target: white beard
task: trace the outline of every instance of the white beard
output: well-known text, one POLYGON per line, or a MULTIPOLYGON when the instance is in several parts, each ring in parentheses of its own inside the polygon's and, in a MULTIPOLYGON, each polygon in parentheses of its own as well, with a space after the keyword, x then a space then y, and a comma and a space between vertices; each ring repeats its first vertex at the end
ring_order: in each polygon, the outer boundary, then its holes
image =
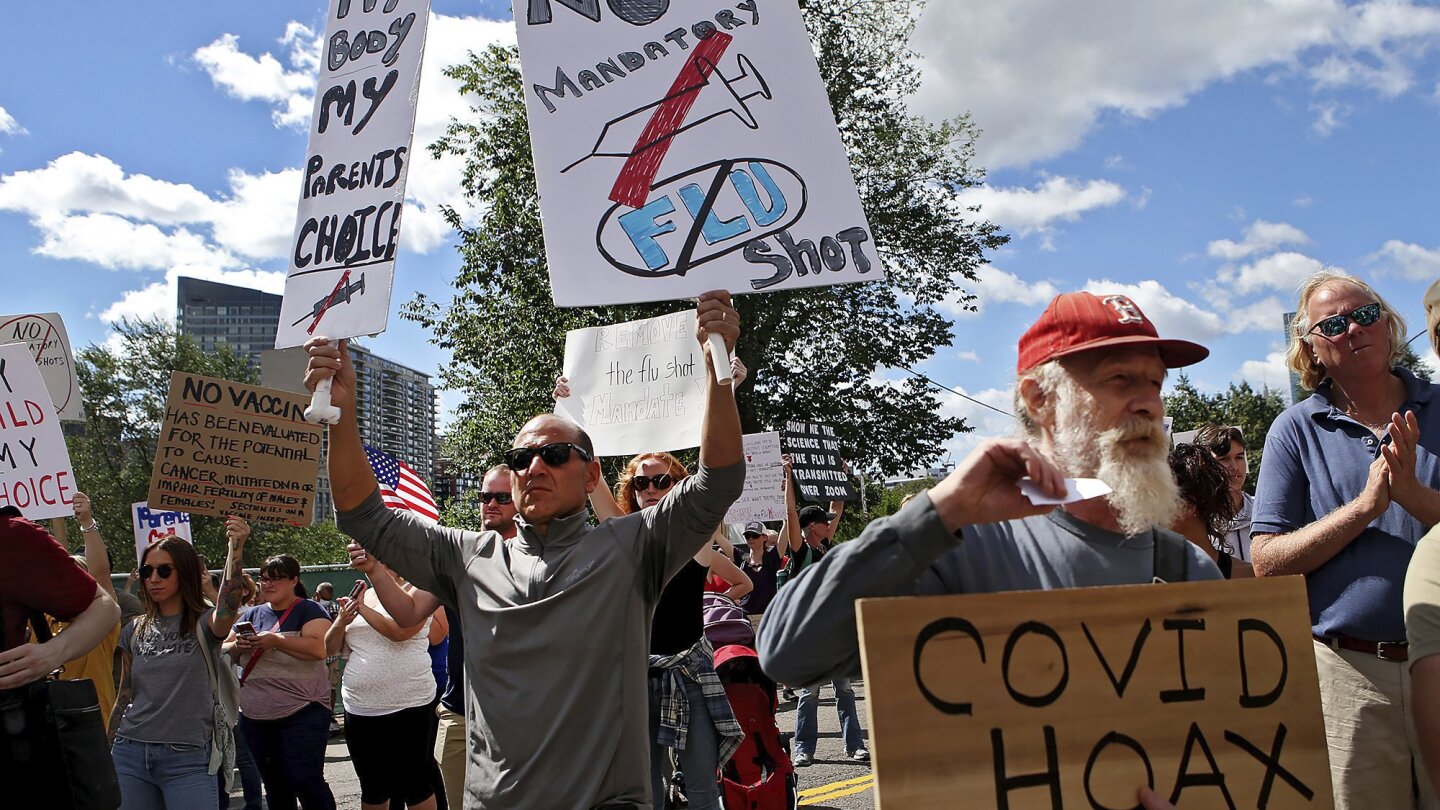
POLYGON ((1161 422, 1133 416, 1118 426, 1102 431, 1094 423, 1093 399, 1068 377, 1055 394, 1057 400, 1055 429, 1051 441, 1055 462, 1068 477, 1095 477, 1110 485, 1114 491, 1105 498, 1114 511, 1122 532, 1128 536, 1137 536, 1156 526, 1169 528, 1179 516, 1182 506, 1179 490, 1167 460, 1167 443, 1161 422))

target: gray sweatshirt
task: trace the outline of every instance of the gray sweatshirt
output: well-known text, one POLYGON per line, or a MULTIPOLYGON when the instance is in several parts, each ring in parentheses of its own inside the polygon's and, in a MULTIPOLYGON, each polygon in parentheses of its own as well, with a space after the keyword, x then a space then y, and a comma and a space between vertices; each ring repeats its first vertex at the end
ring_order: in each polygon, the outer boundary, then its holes
POLYGON ((1156 573, 1156 543, 1173 544, 1185 561, 1186 581, 1221 579, 1219 570, 1204 552, 1178 535, 1160 528, 1132 538, 1088 524, 1059 509, 1040 516, 983 525, 966 525, 955 535, 946 530, 926 492, 893 515, 871 522, 857 539, 838 545, 781 589, 767 611, 758 643, 763 668, 773 679, 796 686, 807 686, 861 671, 854 602, 859 598, 1029 590, 1150 583, 1156 573))
POLYGON ((339 513, 338 525, 379 560, 460 613, 464 642, 469 748, 465 809, 651 807, 647 679, 649 632, 652 613, 663 586, 707 542, 743 489, 744 463, 717 469, 699 468, 654 507, 591 527, 585 511, 552 521, 543 539, 519 516, 517 537, 507 543, 496 532, 469 532, 430 524, 409 513, 386 509, 377 491, 356 509, 339 513))

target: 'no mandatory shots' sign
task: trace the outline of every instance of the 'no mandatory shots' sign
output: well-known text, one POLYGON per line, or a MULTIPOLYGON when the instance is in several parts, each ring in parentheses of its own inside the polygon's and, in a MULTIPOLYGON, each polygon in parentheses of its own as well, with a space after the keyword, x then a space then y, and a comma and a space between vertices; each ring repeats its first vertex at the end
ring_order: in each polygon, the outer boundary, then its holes
POLYGON ((667 0, 513 0, 525 95, 554 301, 562 307, 678 299, 717 289, 750 292, 879 280, 883 273, 796 0, 742 0, 680 3, 667 0))
POLYGON ((149 508, 215 516, 235 515, 248 520, 303 525, 311 523, 323 428, 304 421, 303 414, 309 399, 297 394, 178 372, 173 372, 148 497, 149 508))

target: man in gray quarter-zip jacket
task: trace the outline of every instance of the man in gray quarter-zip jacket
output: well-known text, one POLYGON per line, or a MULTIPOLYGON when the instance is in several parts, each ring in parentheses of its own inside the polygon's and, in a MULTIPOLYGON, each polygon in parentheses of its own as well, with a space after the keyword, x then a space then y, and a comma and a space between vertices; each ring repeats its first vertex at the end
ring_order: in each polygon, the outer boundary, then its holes
MULTIPOLYGON (((578 426, 553 415, 536 416, 522 429, 505 459, 512 469, 512 493, 519 510, 517 537, 506 543, 496 532, 470 532, 433 525, 409 512, 393 512, 383 505, 352 416, 354 373, 344 346, 317 338, 308 343, 307 387, 332 378, 332 401, 344 411, 341 421, 331 427, 329 472, 340 527, 382 562, 460 613, 464 643, 470 749, 465 808, 534 808, 541 810, 650 807, 647 659, 651 615, 664 584, 707 542, 743 489, 744 467, 739 417, 729 385, 717 384, 707 352, 706 406, 698 473, 687 478, 657 506, 591 527, 585 501, 601 479, 588 436, 578 426)), ((716 332, 732 348, 739 333, 738 316, 725 292, 701 295, 697 313, 697 339, 716 332)))

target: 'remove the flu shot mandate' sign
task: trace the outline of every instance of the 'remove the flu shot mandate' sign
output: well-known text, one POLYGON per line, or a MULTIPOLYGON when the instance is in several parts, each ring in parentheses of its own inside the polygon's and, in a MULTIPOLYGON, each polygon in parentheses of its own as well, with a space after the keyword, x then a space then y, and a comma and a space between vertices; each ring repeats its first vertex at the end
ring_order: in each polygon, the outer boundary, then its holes
POLYGON ((738 293, 878 280, 883 273, 795 0, 755 0, 679 3, 668 0, 514 0, 525 94, 554 300, 561 307, 678 299, 721 288, 738 293))
POLYGON ((429 0, 329 0, 329 13, 288 272, 276 342, 277 349, 302 345, 310 336, 351 337, 382 332, 387 323, 419 87, 421 61, 429 13, 429 0))

